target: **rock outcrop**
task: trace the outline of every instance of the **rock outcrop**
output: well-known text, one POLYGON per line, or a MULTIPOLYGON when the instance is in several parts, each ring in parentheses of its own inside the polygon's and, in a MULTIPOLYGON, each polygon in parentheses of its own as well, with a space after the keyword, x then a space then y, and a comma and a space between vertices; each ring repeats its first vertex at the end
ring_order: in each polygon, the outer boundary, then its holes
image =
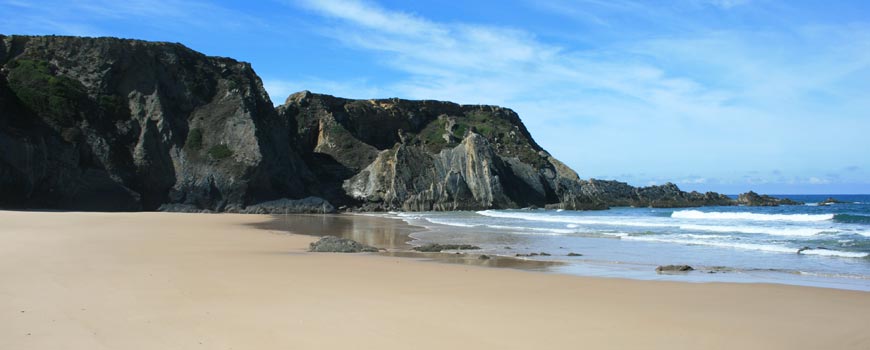
POLYGON ((750 190, 749 192, 738 195, 737 204, 748 206, 768 206, 791 205, 803 205, 805 203, 785 198, 778 198, 767 195, 760 195, 750 190))
POLYGON ((736 204, 731 198, 714 193, 683 192, 673 184, 637 188, 618 181, 586 180, 539 147, 514 111, 503 107, 394 99, 350 100, 303 91, 292 95, 276 109, 250 65, 227 58, 205 56, 178 44, 107 38, 0 36, 0 208, 34 208, 88 210, 158 210, 200 212, 333 212, 333 205, 354 210, 466 210, 531 207, 585 210, 618 206, 679 207, 736 204))
POLYGON ((397 99, 365 100, 350 100, 303 91, 292 95, 278 109, 280 114, 296 121, 299 130, 297 137, 309 168, 322 180, 332 202, 368 210, 471 210, 495 208, 543 207, 575 210, 604 209, 613 206, 676 207, 714 205, 734 205, 734 200, 716 193, 683 192, 674 184, 637 188, 618 181, 581 180, 573 170, 551 156, 535 142, 514 111, 497 106, 467 105, 436 101, 413 101, 397 99))
POLYGON ((656 272, 661 273, 688 272, 694 270, 694 268, 688 265, 666 265, 662 266, 659 266, 656 268, 656 272))
POLYGON ((843 204, 848 202, 841 201, 832 197, 829 197, 824 200, 818 203, 819 206, 826 206, 834 204, 843 204))
POLYGON ((243 209, 235 210, 227 210, 233 212, 249 214, 297 214, 301 213, 318 214, 336 213, 336 210, 330 202, 318 197, 309 197, 301 199, 288 199, 286 198, 249 205, 243 209))
POLYGON ((314 178, 294 147, 294 125, 278 116, 260 80, 249 64, 227 58, 209 57, 177 44, 106 38, 0 36, 0 192, 0 207, 93 210, 154 210, 166 203, 217 211, 243 208, 248 204, 284 197, 298 198, 317 193, 314 178))
POLYGON ((440 252, 446 250, 478 250, 482 248, 473 245, 463 244, 445 244, 431 243, 425 245, 414 247, 413 250, 421 252, 440 252))
POLYGON ((350 239, 341 238, 333 236, 325 236, 315 242, 310 243, 309 251, 314 252, 325 252, 348 253, 371 252, 378 252, 378 249, 370 246, 365 245, 350 239))

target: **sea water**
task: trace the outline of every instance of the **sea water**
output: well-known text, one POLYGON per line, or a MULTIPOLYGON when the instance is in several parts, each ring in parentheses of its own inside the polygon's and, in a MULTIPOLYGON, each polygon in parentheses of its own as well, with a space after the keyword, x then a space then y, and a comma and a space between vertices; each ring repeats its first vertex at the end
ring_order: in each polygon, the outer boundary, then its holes
POLYGON ((603 211, 580 211, 535 209, 452 212, 390 213, 410 223, 428 228, 411 235, 414 244, 437 243, 462 243, 480 246, 483 254, 510 256, 521 255, 523 259, 552 260, 564 262, 554 271, 578 275, 706 282, 765 282, 816 286, 870 291, 870 196, 861 195, 784 196, 808 203, 800 206, 754 207, 735 206, 674 209, 639 208, 615 208, 603 211), (654 267, 669 264, 686 264, 697 270, 684 274, 657 274, 654 267), (846 203, 817 205, 830 196, 846 203), (524 256, 532 253, 546 253, 550 256, 524 256), (568 256, 569 252, 583 256, 568 256))

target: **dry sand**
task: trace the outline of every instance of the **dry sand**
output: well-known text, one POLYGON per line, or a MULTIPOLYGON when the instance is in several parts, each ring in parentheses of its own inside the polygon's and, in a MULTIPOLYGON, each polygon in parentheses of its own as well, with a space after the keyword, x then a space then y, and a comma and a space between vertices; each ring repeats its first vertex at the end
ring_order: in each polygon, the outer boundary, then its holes
POLYGON ((149 213, 66 213, 0 212, 0 349, 490 349, 559 349, 870 349, 870 293, 794 286, 754 284, 699 284, 591 278, 427 262, 387 256, 305 253, 310 236, 280 234, 252 227, 270 220, 268 216, 149 213))

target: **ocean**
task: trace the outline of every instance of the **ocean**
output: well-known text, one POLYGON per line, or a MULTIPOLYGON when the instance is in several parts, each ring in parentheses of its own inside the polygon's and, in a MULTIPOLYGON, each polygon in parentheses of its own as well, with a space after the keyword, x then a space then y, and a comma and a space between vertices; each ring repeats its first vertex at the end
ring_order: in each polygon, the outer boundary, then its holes
POLYGON ((870 291, 870 195, 782 195, 808 204, 799 206, 757 207, 737 206, 669 209, 647 208, 615 208, 603 211, 579 211, 539 209, 396 213, 388 215, 428 229, 412 234, 413 244, 438 243, 460 243, 480 246, 484 255, 519 256, 523 259, 546 260, 562 262, 553 272, 590 276, 701 282, 756 282, 790 284, 870 291), (657 265, 686 264, 696 269, 688 273, 659 274, 654 271, 657 265), (830 196, 845 203, 817 205, 830 196))

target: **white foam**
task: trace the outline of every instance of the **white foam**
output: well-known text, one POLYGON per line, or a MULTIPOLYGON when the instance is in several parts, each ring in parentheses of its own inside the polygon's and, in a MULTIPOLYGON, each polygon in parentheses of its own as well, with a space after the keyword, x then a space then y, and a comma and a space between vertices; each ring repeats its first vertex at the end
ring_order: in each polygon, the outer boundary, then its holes
POLYGON ((482 225, 480 225, 463 223, 459 222, 444 220, 436 219, 434 218, 424 217, 425 220, 431 223, 442 225, 457 227, 467 227, 465 228, 478 227, 482 225))
POLYGON ((580 226, 576 224, 575 224, 567 224, 566 227, 571 228, 576 228, 580 226))
POLYGON ((807 237, 816 235, 822 233, 829 232, 834 233, 829 229, 825 229, 802 227, 788 228, 756 226, 725 226, 703 225, 688 224, 678 226, 681 230, 714 232, 727 233, 738 233, 761 234, 781 236, 790 236, 807 237))
POLYGON ((743 243, 727 242, 707 240, 688 239, 684 238, 645 236, 628 236, 621 239, 626 240, 652 242, 671 243, 690 245, 698 245, 719 247, 772 252, 783 253, 796 253, 797 249, 773 245, 743 243))
POLYGON ((494 225, 484 225, 487 227, 502 230, 508 230, 514 233, 528 233, 532 232, 535 234, 554 235, 558 235, 574 233, 577 231, 573 230, 564 229, 544 228, 520 227, 516 226, 494 225))
MULTIPOLYGON (((650 242, 672 243, 690 245, 697 245, 760 251, 779 253, 797 254, 799 249, 775 245, 744 243, 722 241, 728 237, 684 234, 685 235, 669 236, 628 236, 621 239, 626 240, 650 242)), ((866 257, 870 254, 861 252, 851 252, 823 249, 806 249, 798 254, 840 257, 853 258, 862 258, 866 257)))
POLYGON ((696 210, 680 210, 672 213, 671 218, 690 219, 734 220, 771 221, 808 222, 832 220, 835 216, 832 214, 765 214, 742 212, 704 212, 696 210))
POLYGON ((800 254, 812 255, 829 256, 843 257, 854 258, 862 258, 866 257, 870 254, 861 252, 847 252, 834 250, 822 249, 808 249, 800 252, 800 254))
POLYGON ((677 227, 677 224, 659 223, 641 219, 634 217, 609 216, 587 217, 558 216, 543 214, 519 212, 509 212, 490 210, 478 211, 477 214, 490 217, 519 219, 529 221, 548 222, 583 225, 598 225, 621 226, 644 227, 677 227))

